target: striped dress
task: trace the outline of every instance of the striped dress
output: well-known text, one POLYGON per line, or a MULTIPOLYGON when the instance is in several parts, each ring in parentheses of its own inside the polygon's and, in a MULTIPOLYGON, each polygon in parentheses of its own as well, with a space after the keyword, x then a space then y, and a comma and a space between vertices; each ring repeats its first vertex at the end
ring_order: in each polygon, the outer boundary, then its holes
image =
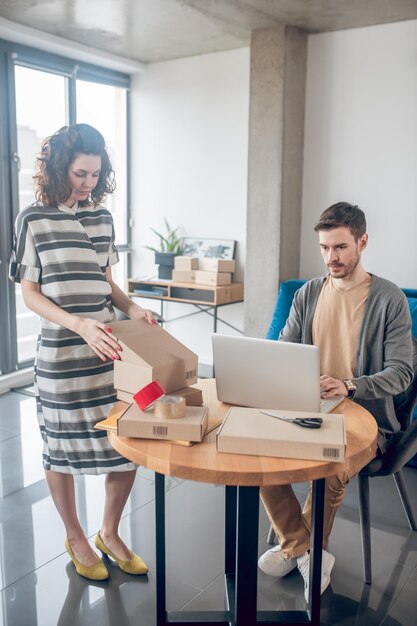
MULTIPOLYGON (((38 419, 43 441, 43 462, 45 469, 72 474, 97 474, 135 469, 135 465, 119 455, 110 445, 105 431, 94 429, 95 424, 106 417, 116 399, 113 383, 113 361, 103 362, 79 335, 42 317, 35 364, 35 383, 38 419)), ((24 209, 17 217, 14 243, 10 266, 10 278, 18 283, 22 279, 40 283, 41 293, 67 312, 108 323, 115 318, 111 298, 111 288, 105 277, 106 267, 117 263, 118 256, 114 243, 114 228, 110 212, 102 206, 78 207, 77 202, 72 209, 65 206, 46 207, 39 202, 24 209)))

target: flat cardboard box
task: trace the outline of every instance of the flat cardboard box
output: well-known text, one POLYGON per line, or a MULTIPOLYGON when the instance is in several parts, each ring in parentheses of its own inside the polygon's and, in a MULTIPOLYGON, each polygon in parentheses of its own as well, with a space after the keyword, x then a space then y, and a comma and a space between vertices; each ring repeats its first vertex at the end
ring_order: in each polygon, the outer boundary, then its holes
MULTIPOLYGON (((172 392, 170 392, 169 395, 181 396, 185 398, 187 406, 201 406, 203 402, 202 394, 202 390, 192 387, 186 387, 172 392)), ((133 397, 134 394, 128 393, 121 390, 117 390, 116 394, 118 400, 125 402, 130 403, 134 402, 133 397)))
POLYGON ((141 411, 137 405, 134 403, 129 406, 118 420, 117 425, 118 435, 132 437, 152 439, 175 440, 185 440, 193 442, 201 442, 207 429, 208 419, 208 411, 207 407, 186 407, 186 417, 173 419, 157 417, 150 411, 141 411))
POLYGON ((158 325, 151 325, 144 320, 125 320, 111 323, 112 335, 117 338, 122 348, 120 354, 121 360, 114 361, 114 389, 134 394, 150 382, 157 379, 167 393, 189 386, 197 382, 198 356, 158 325))
POLYGON ((219 272, 229 272, 233 273, 235 270, 235 260, 215 258, 200 258, 198 268, 199 270, 219 272))
POLYGON ((196 270, 196 283, 204 285, 226 285, 231 283, 232 276, 230 272, 204 271, 200 270, 196 270))
POLYGON ((343 462, 345 457, 346 443, 346 436, 344 418, 342 414, 330 414, 289 411, 264 410, 272 414, 293 417, 320 417, 324 420, 321 428, 316 429, 306 428, 265 415, 258 409, 231 407, 226 416, 222 426, 216 436, 216 443, 218 452, 222 452, 299 459, 343 462))
MULTIPOLYGON (((125 409, 118 412, 107 418, 98 422, 94 427, 99 430, 103 430, 108 432, 112 431, 117 433, 117 424, 119 419, 123 414, 125 409)), ((222 418, 210 417, 209 415, 208 420, 207 429, 204 436, 205 436, 220 426, 222 422, 222 418)), ((186 440, 169 440, 169 442, 181 446, 188 447, 200 442, 194 442, 186 440)))
POLYGON ((186 282, 195 283, 196 281, 196 270, 180 270, 174 269, 172 272, 172 280, 176 282, 186 282))
POLYGON ((174 256, 174 269, 177 270, 185 270, 183 271, 195 270, 199 268, 199 260, 197 257, 179 256, 174 256))

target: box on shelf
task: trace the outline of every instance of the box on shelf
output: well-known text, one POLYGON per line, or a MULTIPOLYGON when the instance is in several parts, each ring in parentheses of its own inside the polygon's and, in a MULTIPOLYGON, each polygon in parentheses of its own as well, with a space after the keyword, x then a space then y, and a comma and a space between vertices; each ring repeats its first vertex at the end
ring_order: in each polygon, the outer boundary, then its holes
POLYGON ((180 256, 176 256, 174 260, 174 270, 181 270, 186 271, 195 270, 199 268, 199 259, 196 257, 180 256))
POLYGON ((258 409, 231 407, 226 416, 222 426, 216 435, 216 443, 218 452, 222 452, 287 458, 343 462, 345 457, 346 437, 344 418, 343 414, 304 413, 306 412, 267 410, 271 414, 292 417, 321 417, 323 421, 321 428, 316 429, 301 427, 293 423, 280 420, 264 414, 258 409))
POLYGON ((231 283, 232 276, 230 272, 204 271, 200 270, 196 270, 196 278, 195 282, 198 284, 215 285, 226 285, 231 283))
MULTIPOLYGON (((184 388, 169 392, 169 395, 181 396, 185 398, 187 406, 201 406, 203 402, 202 394, 201 390, 194 387, 186 387, 184 388)), ((116 391, 117 399, 128 403, 132 403, 134 394, 123 391, 119 389, 116 391)))
POLYGON ((194 442, 201 442, 207 429, 208 419, 208 409, 205 407, 186 407, 186 415, 182 418, 170 418, 156 417, 153 412, 147 411, 141 411, 137 405, 133 403, 126 409, 117 422, 117 429, 118 435, 130 437, 170 440, 182 440, 194 442))
POLYGON ((212 258, 200 258, 198 268, 200 270, 216 272, 229 272, 233 273, 235 270, 235 260, 228 259, 212 258))
POLYGON ((167 393, 192 385, 197 381, 198 356, 158 325, 151 325, 144 320, 125 320, 111 323, 113 337, 117 338, 122 348, 120 354, 121 360, 114 361, 114 386, 116 390, 121 390, 133 394, 153 380, 158 380, 167 393))
POLYGON ((196 270, 180 270, 174 269, 172 273, 172 280, 176 282, 186 282, 195 283, 196 281, 196 270))

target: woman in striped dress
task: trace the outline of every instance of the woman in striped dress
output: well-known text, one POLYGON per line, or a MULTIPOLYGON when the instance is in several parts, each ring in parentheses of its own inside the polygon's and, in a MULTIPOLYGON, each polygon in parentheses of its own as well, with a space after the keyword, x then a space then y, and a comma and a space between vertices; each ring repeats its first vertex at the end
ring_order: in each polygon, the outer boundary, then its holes
POLYGON ((79 523, 75 504, 74 474, 106 474, 105 486, 106 494, 102 527, 96 537, 96 546, 104 553, 113 557, 124 571, 137 574, 146 573, 147 567, 139 557, 129 550, 118 535, 120 518, 135 478, 136 466, 121 456, 110 446, 105 432, 94 428, 95 424, 106 417, 116 399, 113 384, 113 361, 119 358, 120 347, 111 334, 111 321, 115 319, 113 305, 133 319, 145 319, 151 324, 156 323, 150 311, 139 308, 112 281, 111 266, 118 261, 111 213, 100 204, 105 195, 114 191, 113 173, 102 135, 88 124, 78 124, 61 129, 44 141, 38 161, 38 171, 35 180, 37 202, 28 207, 18 215, 10 271, 11 280, 20 282, 26 306, 41 316, 41 328, 35 364, 35 381, 38 418, 44 443, 43 462, 51 495, 65 526, 67 536, 65 546, 79 573, 91 579, 106 579, 109 571, 91 547, 79 523))

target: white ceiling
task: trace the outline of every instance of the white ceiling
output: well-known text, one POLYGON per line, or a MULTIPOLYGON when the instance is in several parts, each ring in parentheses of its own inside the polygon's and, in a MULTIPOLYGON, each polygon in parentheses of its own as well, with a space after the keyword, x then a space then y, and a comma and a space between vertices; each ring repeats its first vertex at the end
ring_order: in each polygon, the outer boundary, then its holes
POLYGON ((302 28, 310 32, 320 32, 374 25, 417 18, 417 0, 0 0, 0 17, 88 46, 137 61, 148 63, 249 46, 251 31, 276 26, 279 22, 302 28))

